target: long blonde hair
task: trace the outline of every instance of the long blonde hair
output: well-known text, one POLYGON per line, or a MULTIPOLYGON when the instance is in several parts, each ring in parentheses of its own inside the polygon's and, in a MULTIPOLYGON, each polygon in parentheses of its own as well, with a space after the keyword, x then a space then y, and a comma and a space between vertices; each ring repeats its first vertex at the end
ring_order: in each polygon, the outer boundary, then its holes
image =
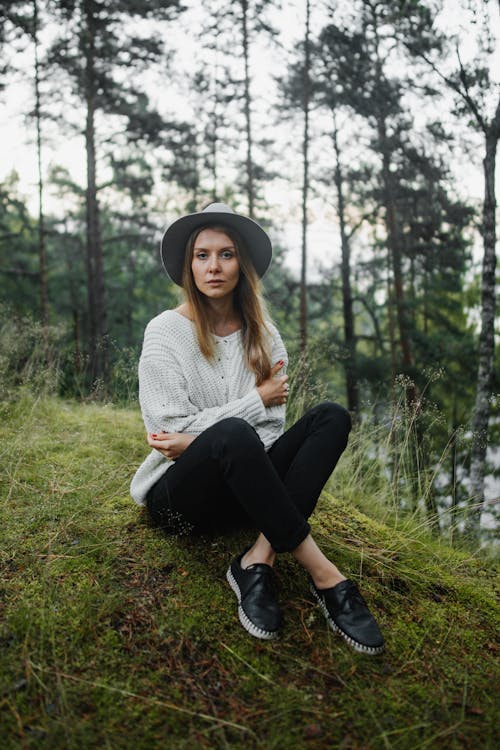
POLYGON ((234 292, 234 305, 242 320, 243 347, 247 367, 256 374, 256 384, 259 385, 270 376, 271 366, 271 355, 267 339, 264 333, 271 334, 265 320, 271 320, 261 290, 261 283, 244 243, 236 230, 222 225, 207 225, 196 228, 187 240, 182 277, 182 284, 184 295, 191 310, 201 352, 208 359, 214 358, 216 353, 214 336, 209 326, 207 306, 203 295, 196 287, 191 267, 196 237, 205 229, 211 229, 222 232, 230 238, 235 246, 240 272, 239 280, 234 292))

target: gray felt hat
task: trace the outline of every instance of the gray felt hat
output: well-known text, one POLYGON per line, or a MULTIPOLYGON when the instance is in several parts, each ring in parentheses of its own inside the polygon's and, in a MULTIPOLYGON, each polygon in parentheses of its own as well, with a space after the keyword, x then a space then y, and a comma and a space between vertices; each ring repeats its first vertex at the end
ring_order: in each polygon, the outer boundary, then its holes
POLYGON ((220 225, 235 229, 244 241, 247 250, 259 277, 263 277, 270 264, 272 256, 272 248, 270 238, 258 223, 248 217, 237 214, 224 203, 212 203, 200 212, 189 214, 179 218, 169 225, 164 234, 161 241, 161 256, 163 265, 169 277, 178 285, 182 286, 182 272, 187 241, 192 232, 198 227, 205 225, 220 225))

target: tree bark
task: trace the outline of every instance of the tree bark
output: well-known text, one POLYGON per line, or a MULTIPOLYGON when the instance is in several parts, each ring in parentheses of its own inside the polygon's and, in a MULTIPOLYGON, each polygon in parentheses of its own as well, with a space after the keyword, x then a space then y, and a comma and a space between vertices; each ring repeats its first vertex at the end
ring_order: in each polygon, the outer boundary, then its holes
POLYGON ((359 395, 356 368, 356 344, 351 281, 350 246, 346 230, 345 215, 345 201, 343 191, 343 179, 340 150, 338 142, 338 134, 335 113, 332 109, 333 121, 333 142, 336 159, 334 179, 337 193, 337 208, 339 219, 341 242, 342 264, 342 288, 344 331, 344 340, 348 358, 345 364, 347 402, 349 411, 356 413, 359 411, 359 395))
POLYGON ((211 196, 212 201, 216 202, 220 200, 219 189, 218 157, 219 147, 219 126, 221 122, 221 118, 219 114, 220 87, 219 64, 219 37, 221 33, 220 29, 216 26, 214 30, 214 38, 213 42, 210 46, 211 53, 213 54, 213 61, 211 77, 210 95, 212 98, 212 105, 209 121, 207 127, 206 134, 209 146, 209 169, 212 181, 211 196))
POLYGON ((81 342, 80 308, 77 286, 75 279, 74 258, 80 256, 83 249, 82 243, 78 242, 75 243, 70 240, 71 234, 69 230, 67 218, 64 221, 64 234, 66 237, 64 244, 64 253, 68 283, 68 289, 70 306, 73 324, 73 331, 74 353, 73 360, 75 372, 74 377, 81 387, 80 377, 84 369, 84 359, 81 342))
POLYGON ((136 284, 136 258, 134 250, 130 249, 128 252, 128 268, 129 276, 126 289, 127 293, 127 302, 125 306, 126 334, 126 340, 127 346, 131 347, 134 345, 133 330, 134 297, 134 293, 136 284))
MULTIPOLYGON (((378 105, 375 115, 380 152, 382 159, 382 188, 386 230, 395 301, 397 323, 401 353, 401 362, 404 371, 410 375, 414 365, 412 346, 403 279, 403 269, 401 241, 395 197, 396 193, 393 176, 391 170, 391 151, 388 139, 386 117, 383 100, 378 105)), ((375 40, 375 74, 377 81, 377 89, 384 78, 383 65, 380 52, 378 30, 378 18, 376 5, 368 3, 375 40)), ((412 381, 406 390, 408 404, 414 406, 418 405, 418 392, 416 386, 412 381)), ((389 319, 391 315, 391 300, 389 295, 389 319)))
POLYGON ((43 206, 43 186, 41 132, 41 108, 40 85, 40 70, 38 50, 38 5, 37 0, 33 0, 33 35, 35 62, 35 113, 37 154, 39 211, 38 224, 38 244, 40 291, 40 309, 42 322, 45 330, 49 324, 48 308, 48 295, 46 249, 45 220, 43 206))
POLYGON ((388 327, 390 351, 391 377, 391 383, 394 385, 397 373, 396 354, 395 328, 394 315, 393 291, 390 253, 388 252, 386 258, 387 280, 387 300, 388 322, 388 327))
POLYGON ((252 143, 251 117, 250 106, 250 87, 249 64, 249 52, 248 29, 247 19, 248 13, 248 0, 241 0, 242 12, 243 58, 244 56, 244 106, 246 129, 246 145, 247 149, 246 156, 247 187, 248 214, 252 219, 254 216, 254 206, 255 202, 253 172, 252 143))
MULTIPOLYGON (((390 170, 390 156, 387 146, 386 124, 384 118, 379 115, 378 120, 378 131, 380 147, 382 154, 382 174, 386 229, 387 233, 387 241, 390 254, 396 306, 396 312, 403 367, 408 372, 414 365, 413 354, 406 309, 405 293, 403 279, 402 256, 397 220, 397 213, 395 205, 393 181, 390 170)), ((414 403, 416 396, 415 388, 410 388, 410 398, 414 403)))
POLYGON ((306 276, 307 258, 307 206, 309 171, 308 153, 309 145, 309 118, 310 96, 310 0, 307 0, 306 5, 305 59, 304 64, 303 97, 304 123, 303 150, 303 177, 302 200, 302 242, 301 265, 300 298, 300 348, 303 353, 307 346, 307 280, 306 276))
POLYGON ((496 255, 496 205, 495 180, 497 144, 500 136, 500 99, 495 114, 485 134, 486 147, 483 165, 485 188, 482 231, 484 252, 482 269, 481 328, 479 343, 479 358, 476 395, 472 421, 472 432, 473 436, 471 458, 470 481, 470 506, 465 530, 468 536, 477 540, 479 534, 481 514, 484 506, 484 486, 486 455, 488 443, 488 431, 489 413, 494 361, 495 287, 496 255))
POLYGON ((458 425, 457 402, 456 394, 453 391, 452 402, 452 417, 450 445, 450 492, 451 496, 450 519, 450 541, 453 542, 455 536, 458 505, 459 497, 458 498, 457 464, 458 455, 457 446, 457 433, 458 425))
POLYGON ((108 328, 104 281, 103 257, 100 226, 100 219, 96 180, 95 115, 96 107, 95 54, 95 21, 93 0, 84 0, 85 31, 85 68, 86 120, 85 136, 87 163, 86 213, 87 225, 87 261, 90 338, 90 367, 92 382, 102 381, 106 382, 108 371, 108 328))

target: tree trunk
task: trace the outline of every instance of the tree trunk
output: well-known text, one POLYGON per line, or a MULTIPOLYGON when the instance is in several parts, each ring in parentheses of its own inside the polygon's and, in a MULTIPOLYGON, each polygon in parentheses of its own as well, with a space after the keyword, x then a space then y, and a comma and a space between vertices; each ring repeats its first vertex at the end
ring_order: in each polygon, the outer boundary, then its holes
POLYGON ((458 457, 457 442, 458 417, 457 412, 457 400, 455 392, 453 392, 452 403, 452 425, 451 423, 452 432, 450 440, 450 492, 451 496, 450 519, 450 540, 453 544, 454 536, 455 538, 458 504, 459 499, 458 494, 457 471, 457 461, 458 457))
MULTIPOLYGON (((382 158, 382 188, 386 230, 395 301, 397 323, 402 359, 403 370, 410 375, 414 365, 403 279, 403 271, 401 239, 399 230, 396 205, 396 191, 391 170, 391 150, 387 135, 386 115, 383 101, 378 103, 375 116, 376 120, 380 154, 382 158)), ((383 66, 380 50, 380 42, 378 32, 378 26, 379 18, 376 4, 368 3, 368 9, 373 27, 375 43, 375 74, 377 81, 377 88, 384 79, 383 66)), ((406 388, 406 395, 409 405, 418 405, 418 395, 416 387, 413 383, 406 388)), ((391 301, 389 298, 389 312, 391 301)))
POLYGON ((70 306, 73 323, 73 331, 74 355, 73 359, 75 371, 75 381, 80 384, 80 377, 84 370, 84 356, 82 350, 80 330, 80 308, 78 291, 75 281, 74 257, 81 257, 81 252, 83 249, 81 243, 70 240, 71 234, 68 227, 68 222, 66 218, 64 221, 64 233, 66 237, 64 244, 64 254, 66 266, 66 274, 68 281, 68 287, 70 306))
POLYGON ((74 354, 74 363, 76 375, 79 376, 83 369, 83 358, 81 349, 80 338, 79 311, 74 306, 72 310, 73 326, 74 354))
POLYGON ((333 141, 336 158, 336 164, 334 177, 337 193, 337 199, 341 241, 342 263, 342 286, 344 333, 344 341, 348 357, 345 366, 347 401, 349 411, 356 413, 359 411, 359 397, 356 368, 356 343, 353 310, 353 302, 351 286, 350 247, 346 231, 345 218, 345 203, 343 191, 343 178, 336 120, 334 109, 333 111, 333 141))
POLYGON ((215 38, 211 49, 213 53, 212 80, 211 90, 213 106, 211 112, 211 116, 207 128, 207 134, 210 154, 209 167, 211 174, 212 183, 211 198, 214 203, 221 199, 218 193, 219 187, 218 162, 219 119, 219 67, 218 63, 219 53, 219 40, 220 30, 215 27, 214 34, 215 38))
MULTIPOLYGON (((382 176, 387 240, 392 270, 397 321, 402 359, 402 365, 405 372, 410 374, 414 366, 411 339, 407 314, 403 278, 402 253, 397 222, 397 213, 395 203, 395 192, 390 167, 390 155, 387 144, 386 124, 384 117, 379 115, 377 120, 379 141, 382 158, 382 176)), ((418 401, 417 389, 414 382, 407 387, 407 397, 410 404, 415 405, 418 401)))
POLYGON ((395 327, 394 316, 394 309, 392 283, 391 264, 390 254, 388 253, 386 258, 387 278, 387 300, 388 322, 388 328, 390 348, 391 380, 392 386, 394 386, 395 380, 397 374, 396 355, 395 327))
POLYGON ((128 252, 128 266, 129 276, 127 284, 127 301, 125 309, 126 329, 126 345, 130 347, 134 346, 133 327, 134 299, 134 294, 136 283, 136 264, 135 251, 130 249, 128 252))
POLYGON ((48 295, 47 276, 45 220, 43 206, 43 181, 42 164, 41 141, 41 109, 40 86, 40 71, 38 51, 38 7, 37 0, 33 0, 33 35, 35 59, 35 118, 36 124, 37 146, 38 188, 39 207, 38 234, 39 273, 40 285, 40 309, 43 326, 46 330, 49 322, 48 313, 48 295))
POLYGON ((483 163, 485 186, 485 193, 483 207, 483 223, 482 230, 484 251, 482 271, 481 330, 479 344, 479 360, 475 403, 472 421, 473 440, 472 445, 470 478, 471 482, 470 507, 466 524, 466 534, 473 539, 479 538, 480 518, 484 504, 484 486, 486 455, 488 442, 489 409, 494 362, 495 285, 496 255, 496 223, 495 216, 496 206, 495 183, 496 153, 498 140, 500 135, 500 100, 494 118, 486 132, 486 151, 483 163))
POLYGON ((105 382, 108 374, 108 328, 104 281, 103 258, 96 180, 95 119, 96 104, 95 59, 95 21, 93 0, 85 0, 84 6, 85 20, 85 81, 87 113, 85 135, 87 163, 86 215, 87 223, 87 260, 90 337, 90 365, 92 384, 99 380, 105 382))
POLYGON ((212 201, 216 203, 219 199, 218 192, 217 153, 218 149, 218 120, 217 93, 218 83, 216 78, 214 85, 214 101, 212 117, 212 131, 209 135, 209 141, 211 149, 211 161, 212 183, 212 201))
POLYGON ((246 128, 246 138, 247 152, 246 156, 247 186, 248 214, 252 219, 254 215, 254 193, 253 170, 252 147, 251 115, 250 110, 250 87, 249 64, 249 50, 247 20, 248 10, 248 0, 241 0, 242 10, 243 55, 244 57, 244 105, 246 128))
POLYGON ((303 154, 303 178, 302 201, 302 248, 300 294, 300 346, 302 353, 307 348, 307 282, 306 277, 307 255, 307 213, 308 177, 309 121, 310 91, 310 0, 306 1, 306 7, 305 59, 304 64, 303 97, 304 121, 303 154))

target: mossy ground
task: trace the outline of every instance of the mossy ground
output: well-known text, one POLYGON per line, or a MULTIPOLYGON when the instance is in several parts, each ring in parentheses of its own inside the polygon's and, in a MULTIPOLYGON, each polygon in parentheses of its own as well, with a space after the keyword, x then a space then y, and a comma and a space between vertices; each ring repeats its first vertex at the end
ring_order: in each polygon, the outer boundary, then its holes
POLYGON ((280 557, 277 567, 286 624, 279 642, 253 640, 239 625, 234 598, 224 578, 229 560, 252 535, 247 530, 220 537, 168 537, 148 525, 147 518, 128 496, 129 477, 146 452, 139 411, 27 398, 1 407, 2 526, 1 531, 1 724, 2 748, 73 749, 230 748, 275 750, 298 748, 386 749, 427 748, 497 748, 495 702, 498 609, 494 605, 494 570, 491 565, 434 541, 414 525, 387 525, 371 519, 325 491, 313 521, 315 537, 342 569, 359 583, 387 638, 387 653, 375 659, 356 654, 330 631, 308 592, 306 577, 289 556, 280 557))

